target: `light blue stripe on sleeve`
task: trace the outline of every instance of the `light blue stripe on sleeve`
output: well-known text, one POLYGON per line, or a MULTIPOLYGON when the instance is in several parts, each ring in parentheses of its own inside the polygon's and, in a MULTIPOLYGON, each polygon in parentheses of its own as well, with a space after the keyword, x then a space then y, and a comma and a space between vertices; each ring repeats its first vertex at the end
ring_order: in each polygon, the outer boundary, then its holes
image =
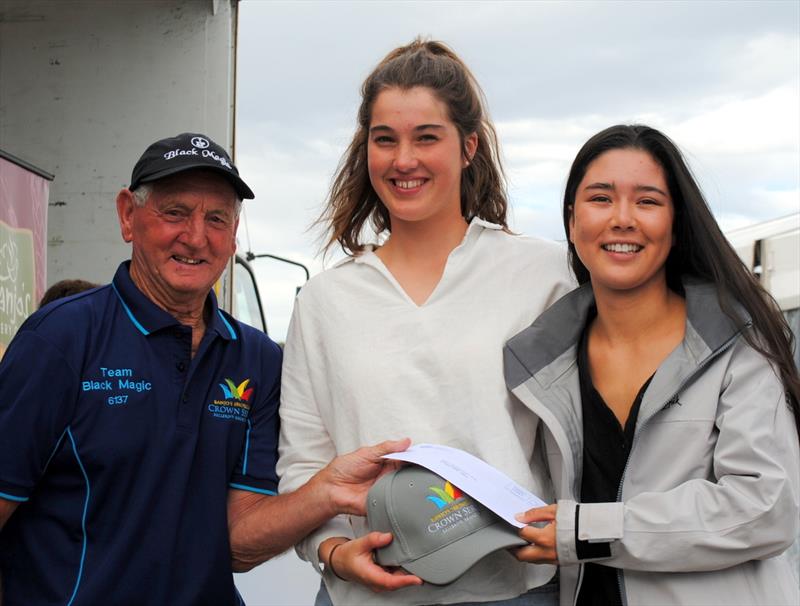
POLYGON ((241 484, 234 483, 230 483, 229 486, 233 488, 273 496, 277 496, 277 492, 269 490, 257 488, 241 484))
POLYGON ((0 492, 0 498, 16 502, 25 502, 29 500, 29 497, 21 497, 2 492, 0 492))
MULTIPOLYGON (((57 451, 61 443, 69 428, 66 428, 57 441, 57 442, 46 463, 45 462, 44 471, 49 467, 50 462, 57 451)), ((20 497, 1 492, 0 493, 0 498, 4 498, 10 500, 18 502, 24 502, 29 500, 29 497, 20 497)))

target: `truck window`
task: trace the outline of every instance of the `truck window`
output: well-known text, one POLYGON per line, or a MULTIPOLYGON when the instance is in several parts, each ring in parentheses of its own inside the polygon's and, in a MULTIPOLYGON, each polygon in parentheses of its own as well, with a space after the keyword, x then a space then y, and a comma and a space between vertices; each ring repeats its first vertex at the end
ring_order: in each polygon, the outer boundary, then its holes
POLYGON ((267 329, 260 297, 253 272, 246 260, 237 255, 235 260, 233 282, 234 316, 240 321, 257 328, 267 333, 267 329))

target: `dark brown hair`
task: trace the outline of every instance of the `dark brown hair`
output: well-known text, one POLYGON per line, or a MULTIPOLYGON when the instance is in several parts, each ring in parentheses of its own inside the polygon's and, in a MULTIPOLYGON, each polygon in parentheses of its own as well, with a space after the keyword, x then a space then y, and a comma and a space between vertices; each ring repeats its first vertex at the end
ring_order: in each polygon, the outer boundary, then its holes
POLYGON ((507 228, 507 202, 504 177, 496 133, 487 113, 484 96, 475 78, 457 55, 445 43, 417 39, 390 52, 364 81, 356 131, 340 162, 332 183, 325 208, 315 224, 325 226, 323 251, 327 251, 337 241, 347 254, 356 254, 364 249, 363 234, 367 222, 377 234, 391 230, 389 214, 370 183, 367 164, 367 143, 372 111, 377 95, 389 88, 410 89, 416 87, 427 87, 447 108, 449 118, 458 130, 463 154, 466 159, 465 139, 474 132, 478 140, 477 150, 466 169, 462 170, 460 187, 462 216, 469 222, 476 216, 507 228))
POLYGON ((794 337, 776 302, 746 267, 721 231, 678 147, 663 133, 644 125, 616 125, 599 132, 588 140, 579 151, 570 169, 563 201, 563 220, 568 242, 569 261, 579 283, 589 282, 589 272, 578 257, 573 243, 569 241, 569 224, 578 187, 591 163, 605 152, 616 149, 637 149, 648 153, 664 170, 674 209, 674 243, 666 263, 667 283, 673 290, 681 292, 681 276, 692 276, 714 283, 718 289, 721 307, 728 316, 737 321, 734 305, 741 306, 751 317, 754 330, 745 331, 744 335, 748 343, 768 359, 778 371, 786 391, 788 402, 794 413, 798 432, 800 437, 800 378, 792 356, 794 337))
POLYGON ((82 292, 100 286, 97 284, 79 279, 66 279, 55 283, 46 290, 39 304, 39 308, 47 304, 58 299, 82 292))

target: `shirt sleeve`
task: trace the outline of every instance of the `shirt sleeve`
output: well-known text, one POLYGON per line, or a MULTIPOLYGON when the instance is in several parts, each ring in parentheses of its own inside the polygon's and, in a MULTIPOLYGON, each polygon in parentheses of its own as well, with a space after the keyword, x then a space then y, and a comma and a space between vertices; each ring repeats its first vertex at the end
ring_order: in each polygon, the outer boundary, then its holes
POLYGON ((73 415, 79 391, 78 375, 60 350, 35 330, 25 330, 24 326, 12 341, 0 364, 0 497, 17 502, 27 501, 61 441, 73 415))
MULTIPOLYGON (((309 303, 307 290, 298 296, 287 336, 282 380, 281 423, 279 471, 281 490, 285 492, 296 490, 330 462, 337 454, 337 450, 321 416, 315 388, 325 391, 326 381, 319 374, 320 358, 312 362, 313 356, 319 352, 318 344, 313 341, 320 338, 304 327, 304 318, 313 317, 315 307, 305 307, 309 303)), ((319 545, 327 538, 340 536, 355 538, 347 516, 340 515, 322 525, 295 546, 298 555, 321 571, 318 553, 319 545)))
POLYGON ((256 405, 251 409, 246 425, 245 439, 239 461, 231 477, 229 487, 269 495, 276 495, 278 491, 278 478, 276 470, 278 439, 280 425, 278 413, 280 394, 281 359, 282 355, 279 347, 269 340, 261 372, 262 381, 260 388, 261 393, 256 405))

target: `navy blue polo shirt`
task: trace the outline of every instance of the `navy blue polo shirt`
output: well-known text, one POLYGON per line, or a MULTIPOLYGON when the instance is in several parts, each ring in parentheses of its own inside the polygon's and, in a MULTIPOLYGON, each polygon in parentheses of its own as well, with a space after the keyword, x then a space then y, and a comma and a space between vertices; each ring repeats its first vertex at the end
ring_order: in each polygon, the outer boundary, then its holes
POLYGON ((109 285, 52 303, 32 315, 19 330, 0 364, 0 497, 20 503, 0 534, 0 558, 5 606, 59 604, 95 606, 99 604, 240 604, 232 576, 226 504, 229 487, 275 495, 281 350, 262 333, 219 310, 213 292, 208 297, 209 323, 195 358, 191 358, 191 330, 145 297, 132 282, 124 262, 109 285))

